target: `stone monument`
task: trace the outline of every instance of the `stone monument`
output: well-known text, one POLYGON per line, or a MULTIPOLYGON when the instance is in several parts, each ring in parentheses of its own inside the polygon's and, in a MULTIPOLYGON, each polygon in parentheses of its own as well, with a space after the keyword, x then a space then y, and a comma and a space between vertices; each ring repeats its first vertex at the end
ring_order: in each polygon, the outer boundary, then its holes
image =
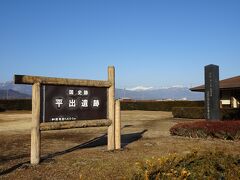
POLYGON ((219 66, 211 64, 206 66, 205 67, 205 118, 208 120, 220 120, 220 101, 219 78, 219 66))

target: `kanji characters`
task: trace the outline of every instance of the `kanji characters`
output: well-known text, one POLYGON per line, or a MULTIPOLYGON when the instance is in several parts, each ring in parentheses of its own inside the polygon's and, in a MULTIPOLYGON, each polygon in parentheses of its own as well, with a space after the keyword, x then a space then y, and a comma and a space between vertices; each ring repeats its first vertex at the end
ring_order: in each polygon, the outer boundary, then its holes
POLYGON ((82 101, 81 99, 81 107, 88 107, 88 100, 87 99, 83 99, 82 101))
MULTIPOLYGON (((95 108, 98 108, 100 105, 100 100, 98 99, 94 99, 90 101, 88 99, 79 99, 81 100, 73 99, 69 99, 68 102, 68 107, 72 108, 75 107, 73 108, 77 107, 77 103, 78 105, 79 103, 80 107, 84 107, 85 108, 89 107, 89 105, 90 104, 91 104, 90 106, 95 108), (90 103, 88 102, 92 102, 90 103)), ((58 109, 59 109, 63 106, 64 102, 63 104, 63 100, 62 98, 58 98, 56 99, 55 100, 55 104, 56 104, 58 109)))
POLYGON ((84 96, 87 96, 89 94, 88 90, 84 90, 84 94, 83 92, 84 96))
POLYGON ((93 107, 99 107, 100 103, 100 101, 95 99, 93 101, 93 107))
POLYGON ((69 95, 74 95, 74 90, 70 89, 68 92, 69 95))
POLYGON ((69 107, 76 107, 76 100, 72 99, 70 100, 69 101, 69 107))
POLYGON ((82 96, 83 95, 83 91, 82 90, 78 90, 78 95, 82 96))
POLYGON ((57 108, 61 108, 61 105, 63 105, 63 99, 61 98, 57 98, 56 100, 55 98, 55 103, 57 106, 57 108))

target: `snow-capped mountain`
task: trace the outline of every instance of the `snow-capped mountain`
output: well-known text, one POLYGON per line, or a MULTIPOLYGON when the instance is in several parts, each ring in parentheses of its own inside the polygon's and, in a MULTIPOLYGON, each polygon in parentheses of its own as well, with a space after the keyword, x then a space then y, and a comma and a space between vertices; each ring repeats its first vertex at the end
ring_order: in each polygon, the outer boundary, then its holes
POLYGON ((0 89, 3 90, 13 90, 24 94, 31 95, 32 93, 32 89, 31 87, 33 86, 29 85, 25 85, 15 84, 11 81, 8 81, 4 83, 0 83, 0 89))
POLYGON ((194 92, 190 91, 188 87, 184 87, 179 85, 177 86, 156 88, 151 87, 147 87, 139 86, 135 88, 119 89, 116 90, 116 94, 117 98, 131 99, 142 100, 161 100, 165 99, 180 100, 203 100, 204 98, 204 94, 202 93, 194 92))
POLYGON ((142 91, 151 90, 154 88, 152 87, 148 87, 140 86, 136 86, 138 87, 130 88, 126 88, 126 90, 131 91, 142 91))
POLYGON ((31 95, 26 95, 28 94, 21 93, 17 91, 11 90, 13 89, 7 90, 0 89, 0 99, 30 99, 31 97, 31 95))
MULTIPOLYGON (((164 99, 181 100, 203 100, 204 98, 204 94, 202 93, 195 92, 191 92, 188 87, 184 87, 177 85, 179 86, 167 87, 156 88, 150 87, 138 86, 133 88, 121 89, 116 89, 116 98, 126 99, 145 100, 160 100, 164 99)), ((1 94, 0 95, 0 99, 5 99, 7 96, 7 90, 14 90, 12 91, 11 92, 11 98, 15 98, 24 97, 24 95, 27 97, 31 97, 31 89, 32 89, 30 85, 17 85, 12 82, 8 82, 4 83, 0 83, 0 90, 3 90, 1 94), (17 93, 19 93, 22 95, 17 95, 17 93)))

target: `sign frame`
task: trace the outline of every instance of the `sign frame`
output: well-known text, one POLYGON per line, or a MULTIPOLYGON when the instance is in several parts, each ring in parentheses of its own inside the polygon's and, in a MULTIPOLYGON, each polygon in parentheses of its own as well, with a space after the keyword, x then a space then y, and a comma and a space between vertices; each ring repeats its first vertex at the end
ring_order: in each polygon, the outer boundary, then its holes
POLYGON ((40 163, 41 131, 64 129, 77 128, 94 127, 107 126, 108 130, 107 137, 108 135, 107 149, 110 150, 121 149, 121 133, 120 110, 120 102, 118 99, 115 103, 115 66, 108 66, 108 80, 104 81, 100 80, 87 80, 75 79, 59 78, 38 76, 18 75, 14 75, 14 80, 15 84, 28 84, 32 85, 32 117, 31 140, 31 164, 36 165, 40 163), (41 100, 40 95, 41 85, 52 85, 75 86, 93 87, 100 88, 107 88, 107 119, 87 120, 70 121, 58 122, 54 122, 40 123, 40 114, 41 100))

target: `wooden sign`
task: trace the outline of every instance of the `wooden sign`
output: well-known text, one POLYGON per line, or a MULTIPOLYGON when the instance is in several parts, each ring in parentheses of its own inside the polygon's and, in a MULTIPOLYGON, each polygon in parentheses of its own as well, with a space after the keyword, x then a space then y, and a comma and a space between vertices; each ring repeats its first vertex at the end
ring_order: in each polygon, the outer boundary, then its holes
POLYGON ((115 102, 115 67, 108 67, 108 80, 104 81, 98 80, 88 80, 74 79, 58 78, 38 76, 16 75, 14 77, 15 84, 32 84, 32 113, 31 146, 31 164, 39 164, 40 160, 41 135, 41 131, 63 129, 107 126, 108 128, 108 145, 107 143, 108 150, 121 149, 121 140, 120 107, 120 101, 115 102))
POLYGON ((45 85, 41 85, 41 122, 56 122, 69 121, 82 120, 107 119, 107 88, 86 87, 82 86, 63 86, 45 85))

